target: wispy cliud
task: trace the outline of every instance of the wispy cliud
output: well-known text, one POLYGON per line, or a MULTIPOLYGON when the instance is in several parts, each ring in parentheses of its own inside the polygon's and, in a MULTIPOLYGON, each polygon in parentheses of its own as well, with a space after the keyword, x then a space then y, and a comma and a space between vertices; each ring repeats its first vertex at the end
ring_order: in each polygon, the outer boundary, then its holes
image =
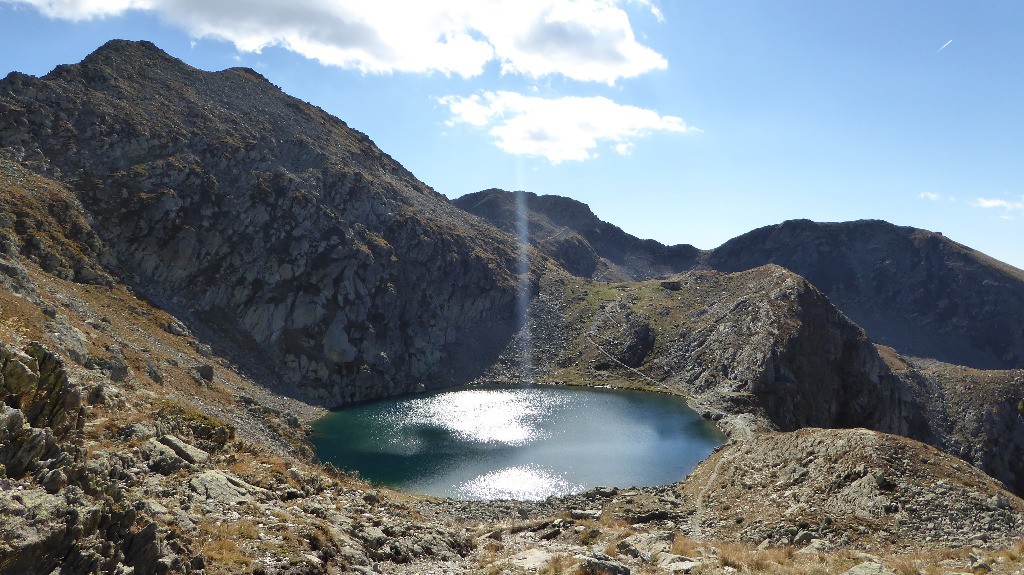
POLYGON ((992 210, 999 210, 1002 212, 998 219, 1010 221, 1015 220, 1020 214, 1024 213, 1024 195, 1018 201, 996 198, 978 198, 971 204, 975 207, 992 210))
POLYGON ((975 200, 974 205, 977 207, 989 209, 1002 209, 1010 211, 1024 211, 1024 196, 1019 201, 1015 201, 1003 199, 979 198, 975 200))
POLYGON ((953 41, 953 39, 951 39, 947 41, 936 51, 936 54, 942 51, 950 45, 953 41))

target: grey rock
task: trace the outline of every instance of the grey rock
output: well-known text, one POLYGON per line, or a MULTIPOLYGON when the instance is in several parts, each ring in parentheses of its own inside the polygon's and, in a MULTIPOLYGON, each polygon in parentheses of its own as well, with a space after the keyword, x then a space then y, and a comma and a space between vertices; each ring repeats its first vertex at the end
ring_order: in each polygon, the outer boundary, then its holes
POLYGON ((610 559, 606 556, 602 557, 583 555, 575 555, 574 558, 578 561, 574 568, 574 572, 583 575, 629 575, 631 571, 628 566, 610 559))
POLYGON ((173 317, 170 321, 161 323, 161 328, 171 334, 184 337, 189 337, 192 335, 189 329, 183 323, 173 317))
POLYGON ((596 520, 600 519, 602 511, 599 509, 590 509, 586 510, 574 509, 569 511, 572 519, 580 520, 585 519, 592 520, 596 520))
POLYGON ((144 445, 143 450, 148 462, 149 470, 165 475, 169 475, 174 472, 181 469, 190 467, 189 463, 182 458, 171 448, 163 444, 155 438, 150 438, 144 445))
POLYGON ((201 378, 207 382, 212 382, 214 378, 214 369, 212 365, 208 364, 201 364, 196 367, 197 373, 201 378))
POLYGON ((158 434, 155 426, 146 422, 138 422, 121 428, 120 435, 127 439, 137 438, 138 439, 147 439, 155 437, 158 434))
POLYGON ((160 437, 159 441, 163 444, 169 447, 180 457, 189 463, 194 464, 199 464, 206 463, 210 457, 209 453, 203 450, 186 443, 174 435, 167 434, 160 437))
POLYGON ((210 470, 198 474, 190 479, 189 485, 192 490, 205 499, 230 504, 240 503, 251 500, 254 496, 268 494, 265 490, 249 484, 228 473, 215 470, 210 470))
POLYGON ((661 532, 643 533, 627 537, 616 544, 616 551, 621 554, 640 559, 647 562, 651 562, 661 554, 671 551, 674 533, 667 531, 661 532))

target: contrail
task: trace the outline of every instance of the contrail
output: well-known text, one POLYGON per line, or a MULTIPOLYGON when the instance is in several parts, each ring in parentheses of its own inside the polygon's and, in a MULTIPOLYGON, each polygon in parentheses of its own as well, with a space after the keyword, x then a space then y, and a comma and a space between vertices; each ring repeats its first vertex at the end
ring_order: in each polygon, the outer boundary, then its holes
POLYGON ((936 52, 936 54, 940 52, 951 44, 953 40, 951 39, 950 39, 941 46, 936 52))

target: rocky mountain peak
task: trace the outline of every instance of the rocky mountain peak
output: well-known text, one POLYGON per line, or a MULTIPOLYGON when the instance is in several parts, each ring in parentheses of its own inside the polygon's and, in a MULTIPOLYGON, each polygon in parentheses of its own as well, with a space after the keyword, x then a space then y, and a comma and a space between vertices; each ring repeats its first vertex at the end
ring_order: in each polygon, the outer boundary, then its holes
POLYGON ((497 189, 489 189, 479 192, 465 195, 454 200, 455 205, 514 235, 518 233, 517 195, 521 195, 527 210, 529 240, 533 246, 553 259, 573 275, 609 281, 643 280, 670 275, 694 267, 701 252, 690 245, 665 246, 652 240, 644 240, 626 233, 619 227, 599 219, 587 205, 575 199, 554 195, 539 195, 529 192, 513 192, 497 189))
POLYGON ((815 223, 801 219, 761 228, 733 239, 708 253, 708 266, 724 271, 738 271, 773 262, 802 275, 827 294, 831 300, 879 342, 908 354, 936 358, 948 362, 986 369, 1024 367, 1024 272, 955 242, 939 233, 872 220, 837 223, 815 223))
POLYGON ((365 136, 322 110, 287 95, 249 70, 201 71, 167 55, 149 43, 113 41, 76 65, 62 67, 41 78, 9 78, 0 84, 0 137, 7 157, 57 178, 72 188, 101 239, 103 262, 141 293, 186 317, 198 328, 225 333, 243 349, 259 346, 259 359, 293 386, 302 385, 318 402, 330 405, 445 384, 468 377, 499 348, 514 322, 512 271, 516 250, 508 238, 456 208, 381 151, 365 136))
MULTIPOLYGON (((768 264, 778 264, 808 279, 876 341, 908 354, 984 369, 1024 368, 1024 272, 954 241, 940 233, 873 220, 822 223, 800 218, 753 230, 704 253, 689 245, 665 246, 652 240, 641 240, 600 219, 582 203, 566 198, 523 193, 528 213, 530 243, 575 276, 612 281, 652 279, 695 269, 711 269, 729 272, 744 271, 768 264)), ((453 203, 508 232, 517 233, 515 194, 493 189, 457 198, 453 203)))

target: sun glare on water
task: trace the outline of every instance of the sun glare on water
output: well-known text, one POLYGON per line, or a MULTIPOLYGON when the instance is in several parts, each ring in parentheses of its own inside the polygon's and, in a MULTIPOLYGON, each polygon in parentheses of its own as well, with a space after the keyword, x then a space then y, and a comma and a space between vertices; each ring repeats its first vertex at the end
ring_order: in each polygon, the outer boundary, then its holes
POLYGON ((464 496, 473 499, 507 499, 527 501, 544 499, 548 497, 566 495, 580 491, 582 487, 574 484, 557 474, 535 465, 509 467, 480 475, 460 485, 457 490, 464 496))
POLYGON ((433 426, 446 429, 464 441, 521 445, 543 438, 544 433, 540 426, 541 422, 560 401, 554 398, 544 398, 534 395, 518 394, 512 391, 494 390, 466 390, 435 396, 412 404, 409 412, 403 415, 398 424, 404 426, 433 426))

